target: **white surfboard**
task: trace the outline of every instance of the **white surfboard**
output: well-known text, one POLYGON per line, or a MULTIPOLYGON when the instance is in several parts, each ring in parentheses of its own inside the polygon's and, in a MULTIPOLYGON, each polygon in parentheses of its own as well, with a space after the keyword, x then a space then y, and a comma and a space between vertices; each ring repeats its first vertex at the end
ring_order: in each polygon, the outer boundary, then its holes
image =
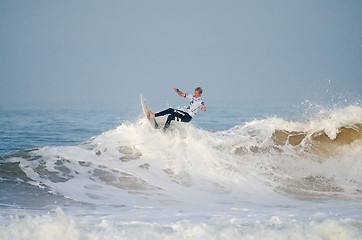
POLYGON ((148 108, 146 103, 142 96, 142 95, 141 93, 140 98, 141 104, 143 112, 145 116, 146 117, 153 128, 158 129, 159 127, 159 126, 155 118, 150 118, 150 116, 148 112, 148 108))

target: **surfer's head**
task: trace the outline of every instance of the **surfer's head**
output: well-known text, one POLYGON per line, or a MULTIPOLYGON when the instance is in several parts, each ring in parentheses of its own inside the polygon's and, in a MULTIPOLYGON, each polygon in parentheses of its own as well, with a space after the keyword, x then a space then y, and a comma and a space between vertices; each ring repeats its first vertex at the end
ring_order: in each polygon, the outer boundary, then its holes
POLYGON ((198 87, 194 90, 200 93, 201 95, 203 91, 201 87, 198 87))
POLYGON ((203 91, 201 87, 197 87, 195 90, 195 97, 200 97, 201 96, 203 91))

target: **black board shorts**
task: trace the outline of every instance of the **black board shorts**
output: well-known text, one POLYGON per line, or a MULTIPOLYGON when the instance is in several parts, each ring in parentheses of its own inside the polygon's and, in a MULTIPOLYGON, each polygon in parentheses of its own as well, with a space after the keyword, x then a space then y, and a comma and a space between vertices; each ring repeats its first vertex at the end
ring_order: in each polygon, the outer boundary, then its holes
POLYGON ((168 114, 169 115, 165 124, 164 129, 167 129, 172 121, 189 122, 192 120, 192 117, 187 113, 183 111, 174 109, 173 108, 169 108, 165 110, 158 113, 155 113, 155 117, 163 116, 168 114))

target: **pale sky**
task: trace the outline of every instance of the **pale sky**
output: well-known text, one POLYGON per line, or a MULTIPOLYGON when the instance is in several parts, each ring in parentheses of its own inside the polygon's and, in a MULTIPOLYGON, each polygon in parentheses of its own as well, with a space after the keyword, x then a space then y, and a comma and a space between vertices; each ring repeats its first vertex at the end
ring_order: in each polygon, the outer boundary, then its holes
POLYGON ((204 89, 203 97, 207 105, 229 105, 262 101, 296 103, 309 99, 318 101, 322 99, 346 95, 360 98, 362 93, 362 0, 249 0, 186 0, 182 1, 152 0, 107 1, 91 0, 34 0, 28 1, 0 0, 0 107, 52 107, 71 108, 76 107, 95 108, 139 105, 139 96, 141 92, 151 104, 166 103, 177 104, 177 97, 172 90, 173 86, 191 94, 195 87, 200 86, 204 89))

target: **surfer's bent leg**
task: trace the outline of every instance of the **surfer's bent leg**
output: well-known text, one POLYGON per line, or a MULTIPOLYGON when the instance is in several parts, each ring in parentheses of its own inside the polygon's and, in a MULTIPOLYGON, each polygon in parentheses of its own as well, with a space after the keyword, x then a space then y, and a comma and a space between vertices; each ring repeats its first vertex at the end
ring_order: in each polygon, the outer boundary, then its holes
POLYGON ((155 117, 163 116, 167 114, 170 114, 174 112, 174 109, 173 108, 169 108, 165 110, 158 113, 155 113, 155 117))
MULTIPOLYGON (((167 110, 167 113, 163 114, 163 115, 168 114, 170 114, 169 115, 165 124, 164 129, 165 130, 168 128, 171 122, 171 121, 175 120, 173 121, 189 122, 193 119, 192 118, 188 113, 178 110, 176 110, 174 109, 170 108, 162 112, 166 112, 167 110)), ((163 116, 162 115, 158 115, 161 116, 163 116)))

